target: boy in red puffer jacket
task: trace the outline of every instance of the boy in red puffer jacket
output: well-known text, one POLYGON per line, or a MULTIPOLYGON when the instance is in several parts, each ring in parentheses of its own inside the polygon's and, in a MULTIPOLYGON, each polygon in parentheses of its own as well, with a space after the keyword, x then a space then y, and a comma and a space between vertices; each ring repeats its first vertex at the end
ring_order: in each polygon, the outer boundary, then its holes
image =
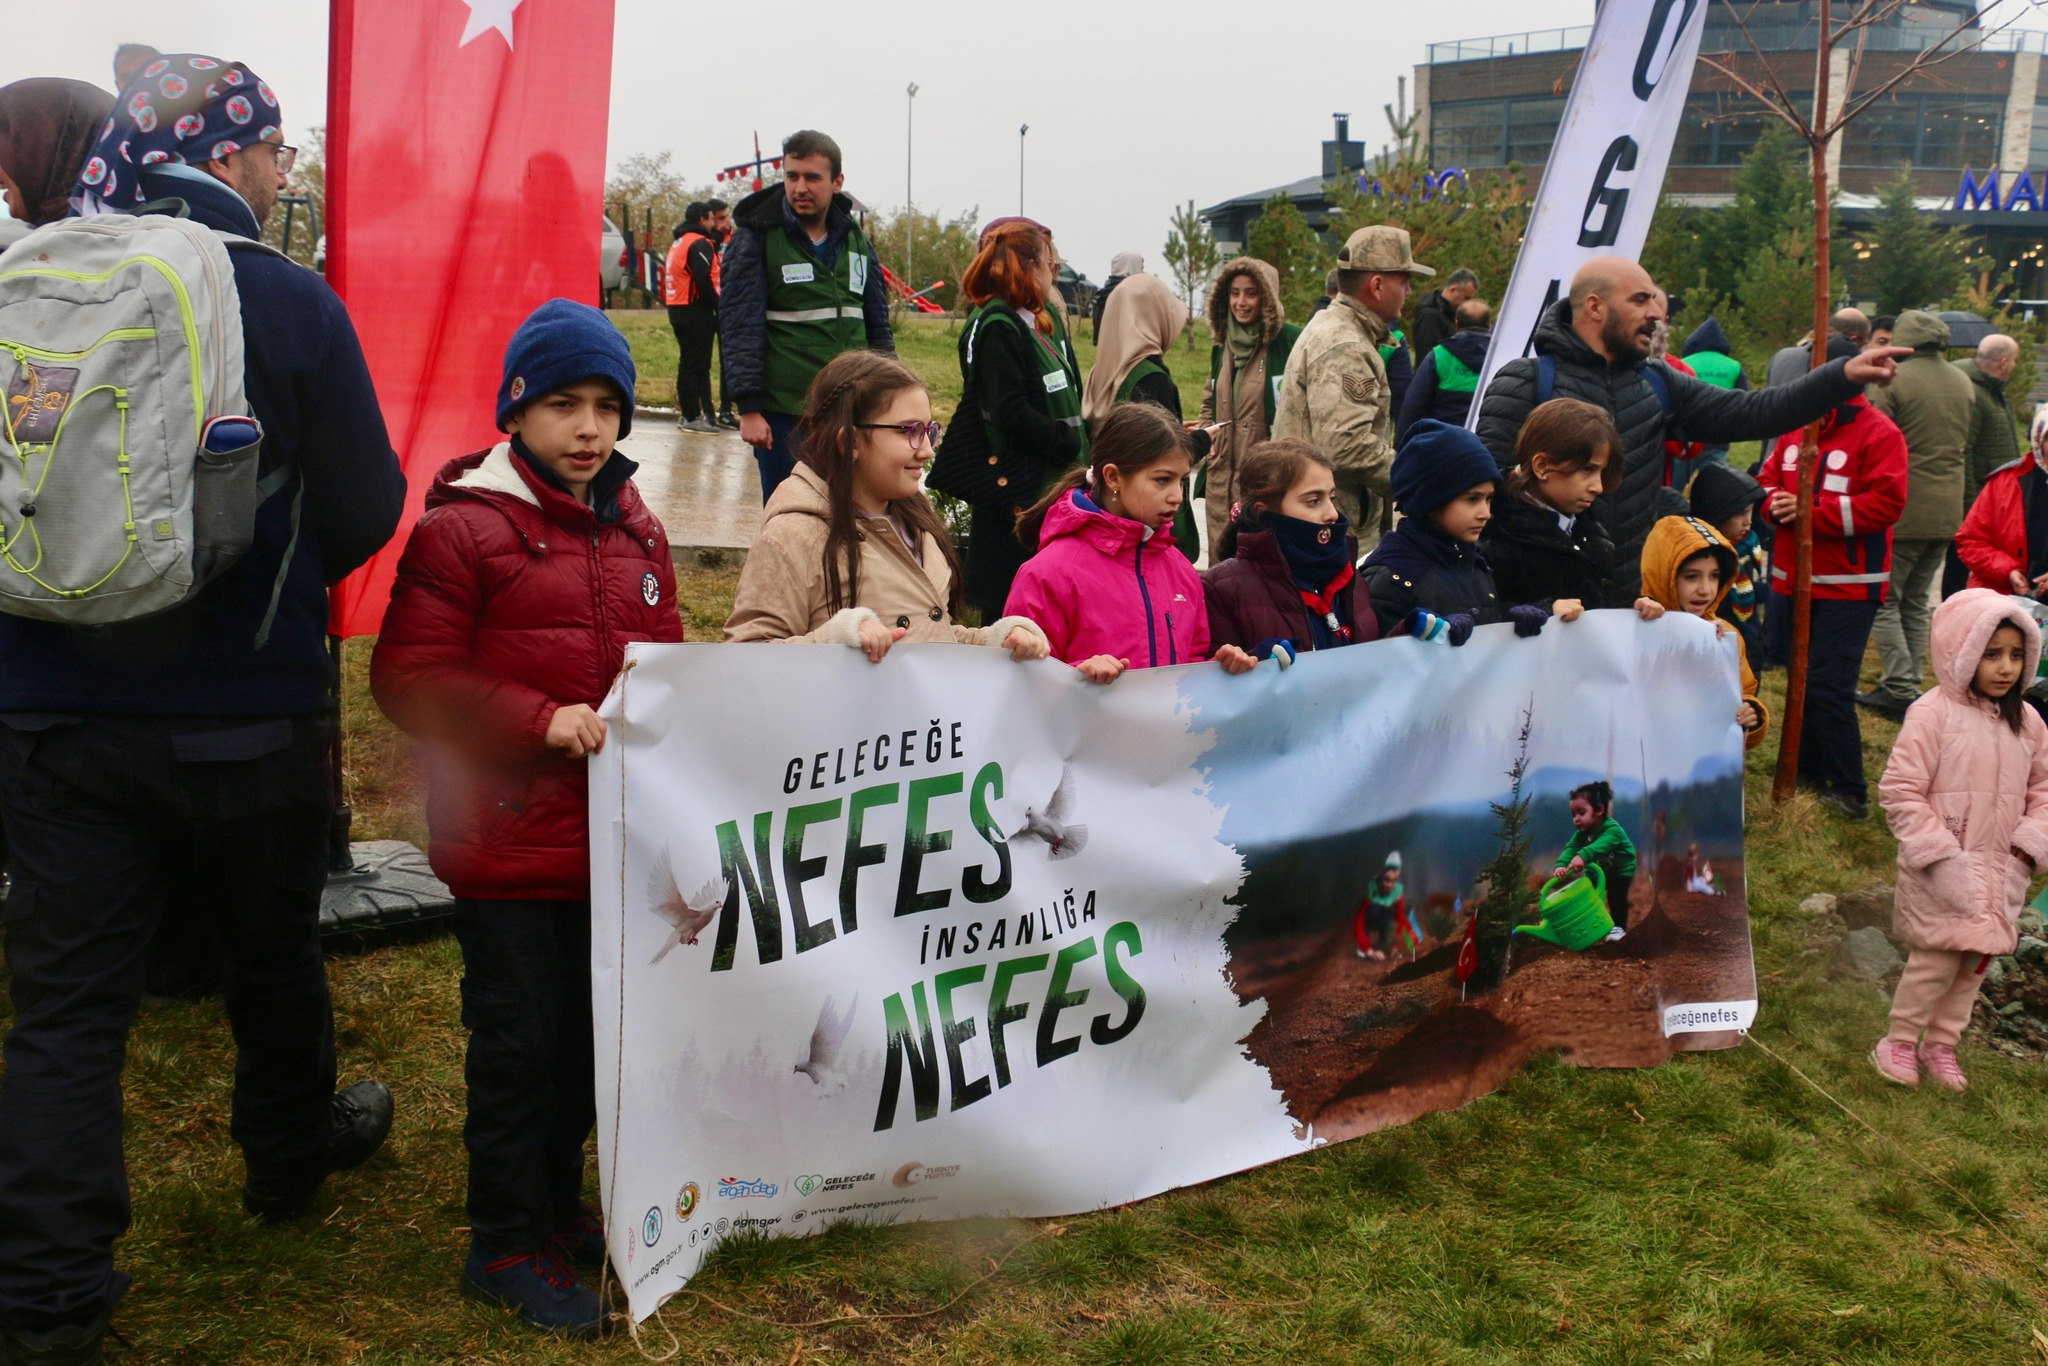
POLYGON ((456 896, 456 929, 463 953, 471 1244, 462 1279, 465 1292, 514 1307, 533 1326, 581 1336, 597 1332, 599 1300, 566 1263, 603 1260, 602 1228, 582 1197, 584 1143, 595 1124, 590 972, 586 757, 604 746, 606 725, 595 712, 620 668, 627 642, 683 640, 666 534, 630 482, 635 465, 613 450, 632 422, 635 369, 624 338, 599 311, 558 298, 539 307, 514 334, 506 354, 496 420, 510 441, 449 462, 437 475, 401 562, 370 672, 377 703, 423 745, 428 763, 430 862, 456 896))

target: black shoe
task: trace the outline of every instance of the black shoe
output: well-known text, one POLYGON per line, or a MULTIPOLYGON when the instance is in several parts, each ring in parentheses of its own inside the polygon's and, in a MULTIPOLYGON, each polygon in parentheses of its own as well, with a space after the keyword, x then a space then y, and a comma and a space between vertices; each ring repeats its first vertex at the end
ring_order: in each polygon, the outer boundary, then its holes
MULTIPOLYGON (((249 1172, 243 1194, 244 1207, 249 1213, 270 1223, 287 1222, 307 1215, 319 1187, 329 1173, 357 1168, 381 1147, 392 1125, 393 1099, 389 1087, 381 1081, 367 1080, 348 1086, 332 1096, 330 1114, 330 1142, 326 1155, 312 1168, 293 1171, 249 1172)), ((0 1366, 12 1366, 11 1362, 0 1359, 0 1366)))
POLYGON ((1859 705, 1895 720, 1903 720, 1907 710, 1915 698, 1902 698, 1882 689, 1869 692, 1857 692, 1855 699, 1859 705))
POLYGON ((91 1320, 38 1330, 0 1328, 0 1366, 97 1366, 102 1360, 101 1347, 109 1329, 114 1306, 109 1305, 91 1320))
POLYGON ((738 430, 740 426, 739 419, 731 411, 721 412, 713 419, 718 426, 731 430, 738 430))
POLYGON ((1843 818, 1852 822, 1862 822, 1869 818, 1868 802, 1845 793, 1833 790, 1823 790, 1816 795, 1820 803, 1832 809, 1843 818))

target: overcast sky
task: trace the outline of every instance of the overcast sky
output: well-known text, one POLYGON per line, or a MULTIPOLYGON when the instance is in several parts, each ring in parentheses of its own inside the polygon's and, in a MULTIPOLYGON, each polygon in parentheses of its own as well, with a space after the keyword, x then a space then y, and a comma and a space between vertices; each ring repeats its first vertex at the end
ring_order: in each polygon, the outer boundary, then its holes
MULTIPOLYGON (((680 169, 707 184, 718 167, 749 157, 756 129, 768 149, 796 127, 815 126, 835 135, 846 153, 847 189, 878 207, 905 201, 905 85, 916 81, 915 199, 945 215, 979 207, 983 219, 1018 211, 1018 126, 1025 123, 1024 210, 1052 226, 1065 256, 1098 281, 1115 250, 1139 249, 1158 273, 1172 207, 1193 197, 1199 206, 1315 173, 1334 110, 1350 112, 1354 134, 1376 149, 1387 133, 1381 106, 1395 98, 1395 79, 1423 60, 1428 42, 1590 23, 1592 0, 1458 0, 1452 4, 1307 0, 1252 6, 1215 0, 1047 0, 1022 8, 930 0, 891 0, 860 7, 800 0, 714 5, 661 0, 617 0, 609 158, 669 150, 680 169)), ((277 91, 294 132, 325 123, 328 6, 320 0, 276 0, 261 6, 217 0, 0 0, 0 84, 31 75, 63 75, 111 85, 111 51, 122 40, 243 59, 277 91)), ((465 12, 466 0, 406 0, 465 12)), ((580 0, 522 0, 528 6, 584 3, 580 0)))

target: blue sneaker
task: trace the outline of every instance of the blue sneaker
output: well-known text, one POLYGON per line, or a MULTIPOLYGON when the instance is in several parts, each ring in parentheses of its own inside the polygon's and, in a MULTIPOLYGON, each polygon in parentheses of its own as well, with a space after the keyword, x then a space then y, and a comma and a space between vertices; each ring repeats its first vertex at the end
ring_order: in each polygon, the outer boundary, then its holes
POLYGON ((579 1202, 576 1213, 568 1224, 549 1236, 547 1243, 554 1248, 562 1260, 576 1266, 602 1267, 607 1251, 601 1217, 596 1209, 586 1202, 579 1202))
POLYGON ((537 1329, 572 1337, 596 1337, 604 1318, 597 1294, 583 1284, 549 1244, 538 1252, 493 1258, 473 1238, 462 1275, 462 1291, 472 1297, 517 1309, 520 1318, 537 1329))

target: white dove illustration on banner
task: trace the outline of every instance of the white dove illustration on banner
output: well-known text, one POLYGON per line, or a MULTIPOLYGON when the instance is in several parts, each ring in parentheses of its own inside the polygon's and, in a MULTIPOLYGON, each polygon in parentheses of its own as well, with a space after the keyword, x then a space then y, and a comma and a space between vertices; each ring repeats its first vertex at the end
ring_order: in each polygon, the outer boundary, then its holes
POLYGON ((842 1017, 834 1018, 834 997, 828 995, 822 1006, 810 1040, 807 1056, 795 1064, 794 1071, 808 1076, 816 1085, 827 1088, 829 1093, 845 1089, 848 1080, 839 1069, 839 1052, 852 1024, 859 997, 857 991, 842 1017))
POLYGON ((1058 787, 1043 812, 1034 807, 1027 807, 1025 825, 1008 837, 1012 840, 1037 837, 1047 844, 1049 859, 1061 860, 1073 857, 1086 846, 1088 835, 1087 825, 1070 823, 1074 805, 1074 778, 1072 764, 1064 764, 1058 787))
POLYGON ((650 872, 648 900, 650 909, 672 927, 670 935, 650 961, 650 966, 658 963, 678 944, 697 944, 699 932, 711 921, 725 901, 729 890, 728 880, 720 878, 707 881, 694 898, 685 899, 673 873, 669 851, 665 846, 650 872))

